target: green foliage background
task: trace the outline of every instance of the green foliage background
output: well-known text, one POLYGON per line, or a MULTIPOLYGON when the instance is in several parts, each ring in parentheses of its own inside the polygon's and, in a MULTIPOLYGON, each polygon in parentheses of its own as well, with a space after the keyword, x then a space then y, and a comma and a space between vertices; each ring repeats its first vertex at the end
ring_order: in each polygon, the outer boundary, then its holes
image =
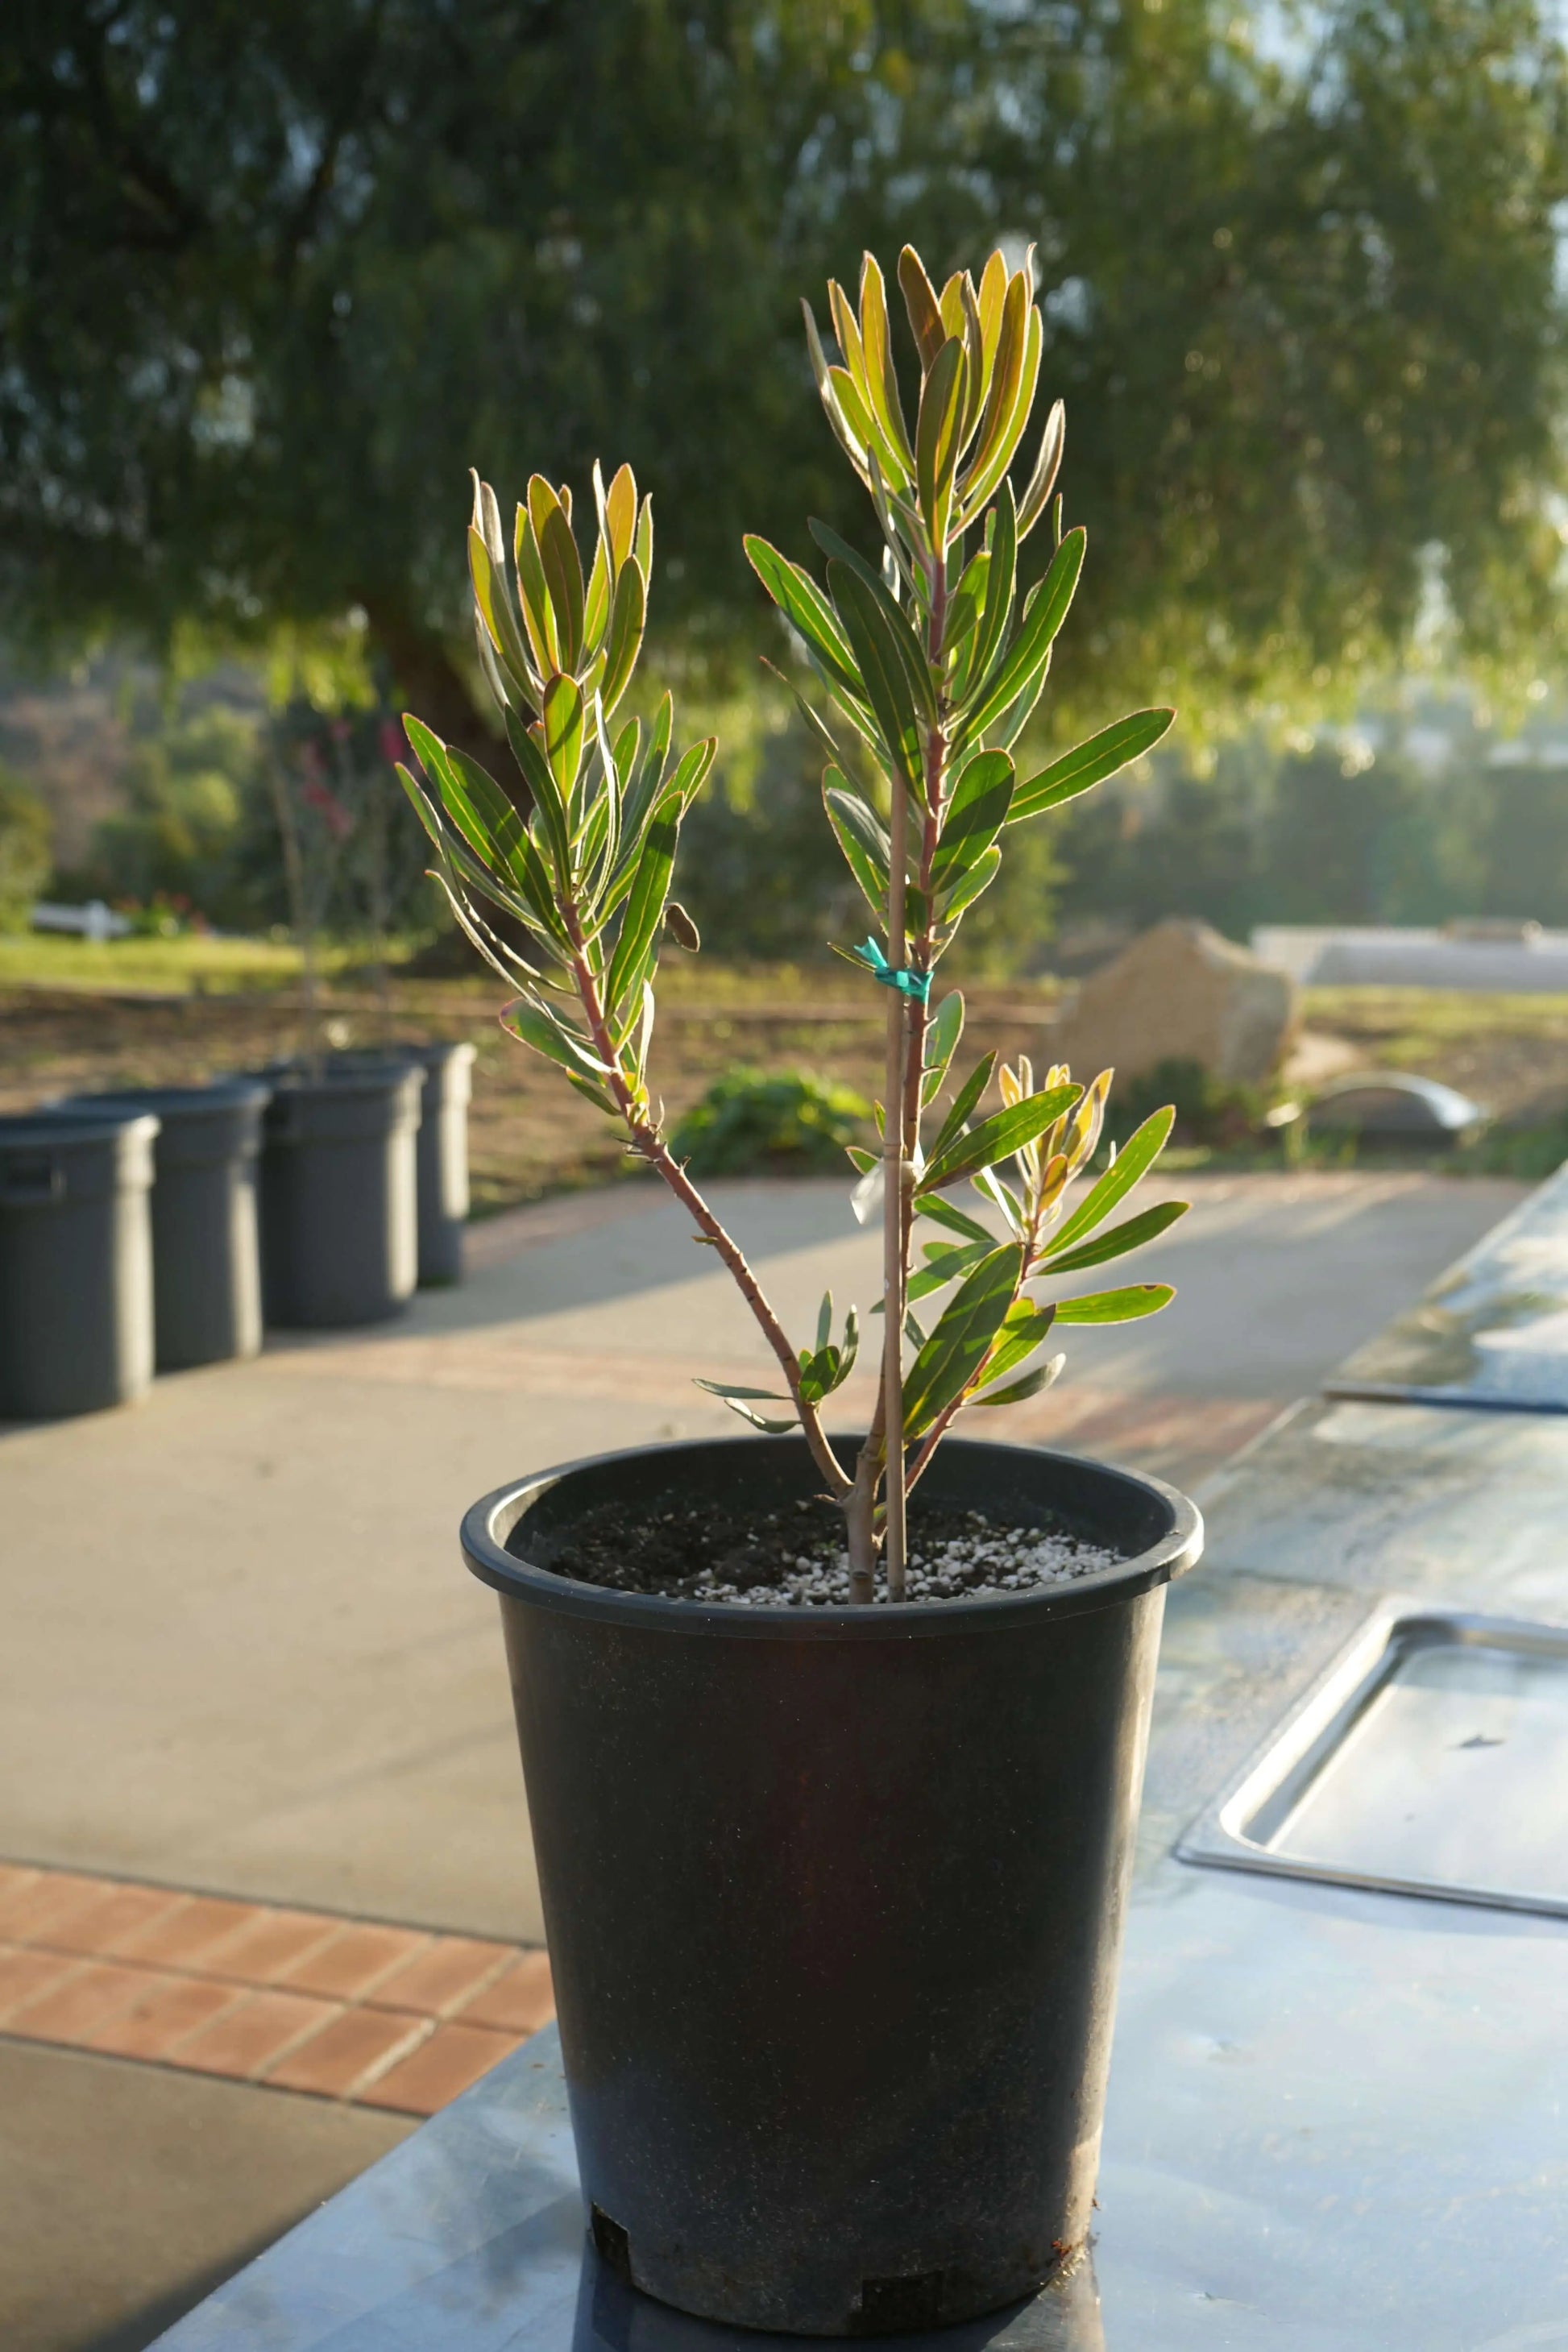
POLYGON ((688 671, 777 640, 739 552, 742 526, 803 557, 808 511, 866 541, 865 520, 808 393, 795 295, 910 236, 938 270, 1037 240, 1049 330, 1044 383, 1068 403, 1068 521, 1089 524, 1095 557, 1057 706, 1074 727, 1122 700, 1322 692, 1405 639, 1439 582, 1468 653, 1506 659, 1549 625, 1560 551, 1543 494, 1561 482, 1562 308, 1554 288, 1554 210, 1566 191, 1563 54, 1532 0, 1335 0, 1301 19, 1285 58, 1260 51, 1230 0, 1068 0, 1049 8, 955 0, 468 0, 458 9, 417 0, 15 0, 0 38, 0 625, 58 641, 99 630, 262 637, 362 611, 404 698, 453 734, 473 730, 459 541, 469 463, 512 495, 534 468, 559 479, 628 457, 658 496, 662 563, 655 624, 688 671))

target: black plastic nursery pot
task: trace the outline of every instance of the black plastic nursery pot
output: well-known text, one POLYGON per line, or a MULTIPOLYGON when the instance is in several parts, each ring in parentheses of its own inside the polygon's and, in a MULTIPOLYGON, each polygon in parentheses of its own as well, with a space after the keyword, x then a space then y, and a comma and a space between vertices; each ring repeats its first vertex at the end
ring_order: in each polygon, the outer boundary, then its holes
POLYGON ((120 1090, 69 1097, 58 1107, 63 1115, 88 1120, 109 1109, 153 1114, 160 1123, 154 1146, 152 1217, 156 1367, 162 1372, 252 1356, 259 1350, 262 1334, 256 1170, 269 1087, 257 1080, 235 1077, 199 1087, 120 1090))
POLYGON ((146 1391, 153 1371, 153 1256, 149 1204, 158 1120, 148 1114, 108 1108, 92 1119, 47 1111, 0 1119, 0 1413, 10 1418, 48 1418, 81 1413, 130 1402, 146 1391))
POLYGON ((423 1079, 421 1070, 404 1060, 382 1060, 314 1074, 303 1066, 277 1065, 259 1074, 273 1091, 264 1118, 260 1197, 263 1312, 268 1324, 287 1328, 348 1327, 381 1320, 397 1312, 414 1293, 417 1274, 416 1140, 423 1079))
POLYGON ((416 1065, 423 1074, 422 1111, 417 1140, 418 1285, 422 1287, 453 1286, 462 1279, 463 1234, 469 1208, 468 1117, 475 1049, 470 1042, 394 1043, 376 1055, 354 1048, 330 1056, 332 1068, 363 1066, 374 1060, 395 1059, 416 1065))
POLYGON ((620 1453, 544 1473, 491 1494, 462 1523, 467 1564, 500 1594, 582 2180, 598 2252, 636 2286, 693 2315, 755 2328, 827 2336, 899 2332, 959 2321, 1023 2298, 1075 2259, 1089 2229, 1121 1936, 1166 1582, 1198 1559, 1203 1524, 1190 1501, 1160 1482, 1059 1454, 950 1439, 928 1474, 929 1499, 1014 1524, 1062 1526, 1121 1555, 1116 1566, 1050 1590, 895 1607, 725 1607, 621 1592, 552 1575, 548 1565, 580 1514, 603 1503, 713 1500, 765 1513, 821 1490, 802 1440, 743 1438, 620 1453))

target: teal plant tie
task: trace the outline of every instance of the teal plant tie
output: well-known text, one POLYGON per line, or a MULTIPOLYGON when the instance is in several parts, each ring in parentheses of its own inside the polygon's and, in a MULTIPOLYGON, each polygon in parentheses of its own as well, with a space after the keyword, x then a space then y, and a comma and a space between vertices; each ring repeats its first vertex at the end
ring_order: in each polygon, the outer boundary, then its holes
POLYGON ((852 950, 853 955, 864 964, 879 983, 894 989, 908 998, 924 1004, 928 1002, 933 974, 903 968, 894 968, 873 939, 869 938, 852 950))

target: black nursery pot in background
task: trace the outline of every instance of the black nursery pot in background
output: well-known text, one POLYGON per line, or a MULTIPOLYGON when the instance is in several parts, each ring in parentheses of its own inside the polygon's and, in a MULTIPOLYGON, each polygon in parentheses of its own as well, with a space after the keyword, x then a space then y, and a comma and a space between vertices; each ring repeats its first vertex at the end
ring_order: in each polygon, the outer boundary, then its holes
POLYGON ((383 1059, 311 1073, 306 1066, 276 1065, 258 1074, 274 1091, 265 1117, 261 1177, 261 1255, 264 1315, 268 1324, 284 1327, 349 1327, 384 1319, 405 1304, 416 1287, 417 1270, 416 1142, 423 1076, 407 1060, 383 1059))
POLYGON ((423 1076, 422 1106, 417 1146, 418 1285, 422 1287, 452 1286, 461 1281, 463 1233, 469 1208, 468 1117, 475 1049, 470 1042, 395 1043, 373 1054, 369 1049, 346 1049, 328 1056, 328 1070, 363 1068, 390 1059, 417 1066, 423 1076))
POLYGON ((164 1372, 256 1355, 262 1336, 257 1199, 257 1165, 268 1087, 258 1080, 234 1077, 200 1087, 116 1090, 69 1097, 57 1107, 63 1116, 89 1120, 110 1109, 128 1114, 149 1113, 157 1118, 152 1214, 156 1367, 164 1372))
POLYGON ((47 1110, 0 1119, 0 1416, 42 1418, 74 1414, 128 1402, 146 1391, 153 1371, 153 1297, 149 1200, 158 1120, 143 1112, 108 1108, 90 1118, 47 1110))
POLYGON ((879 2334, 955 2322, 1024 2297, 1071 2259, 1088 2233, 1122 1926, 1165 1584, 1198 1558, 1203 1528, 1194 1506, 1162 1483, 1060 1454, 950 1439, 921 1489, 931 1503, 980 1509, 1000 1523, 1059 1526, 1121 1554, 1118 1566, 1048 1591, 953 1602, 830 1608, 707 1606, 601 1589, 551 1574, 548 1565, 584 1511, 617 1499, 646 1515, 661 1499, 786 1511, 821 1486, 802 1440, 721 1440, 623 1453, 543 1474, 488 1496, 463 1521, 464 1556, 501 1605, 582 2177, 599 2252, 637 2286, 690 2313, 745 2326, 816 2335, 879 2334))

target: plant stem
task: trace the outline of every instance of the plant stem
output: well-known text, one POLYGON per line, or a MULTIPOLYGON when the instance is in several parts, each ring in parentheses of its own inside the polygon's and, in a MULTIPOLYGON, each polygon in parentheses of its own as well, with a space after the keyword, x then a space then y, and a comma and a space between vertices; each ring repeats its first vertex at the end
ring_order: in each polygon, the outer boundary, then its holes
MULTIPOLYGON (((889 992, 884 1118, 884 1350, 882 1378, 887 1452, 885 1567, 889 1602, 905 1599, 907 1557, 904 1478, 902 1349, 905 1310, 906 1159, 906 1110, 905 996, 896 989, 889 992)), ((896 972, 903 968, 906 957, 906 865, 908 851, 907 791, 902 777, 894 776, 891 793, 888 961, 896 972)))
POLYGON ((809 1447, 835 1500, 843 1501, 854 1486, 829 1444, 816 1406, 802 1395, 798 1357, 739 1245, 720 1222, 669 1150, 663 1137, 626 1080, 608 1027, 574 899, 563 894, 560 908, 573 945, 573 971, 579 997, 599 1058, 609 1073, 608 1081, 633 1145, 679 1201, 730 1271, 783 1370, 809 1447))

